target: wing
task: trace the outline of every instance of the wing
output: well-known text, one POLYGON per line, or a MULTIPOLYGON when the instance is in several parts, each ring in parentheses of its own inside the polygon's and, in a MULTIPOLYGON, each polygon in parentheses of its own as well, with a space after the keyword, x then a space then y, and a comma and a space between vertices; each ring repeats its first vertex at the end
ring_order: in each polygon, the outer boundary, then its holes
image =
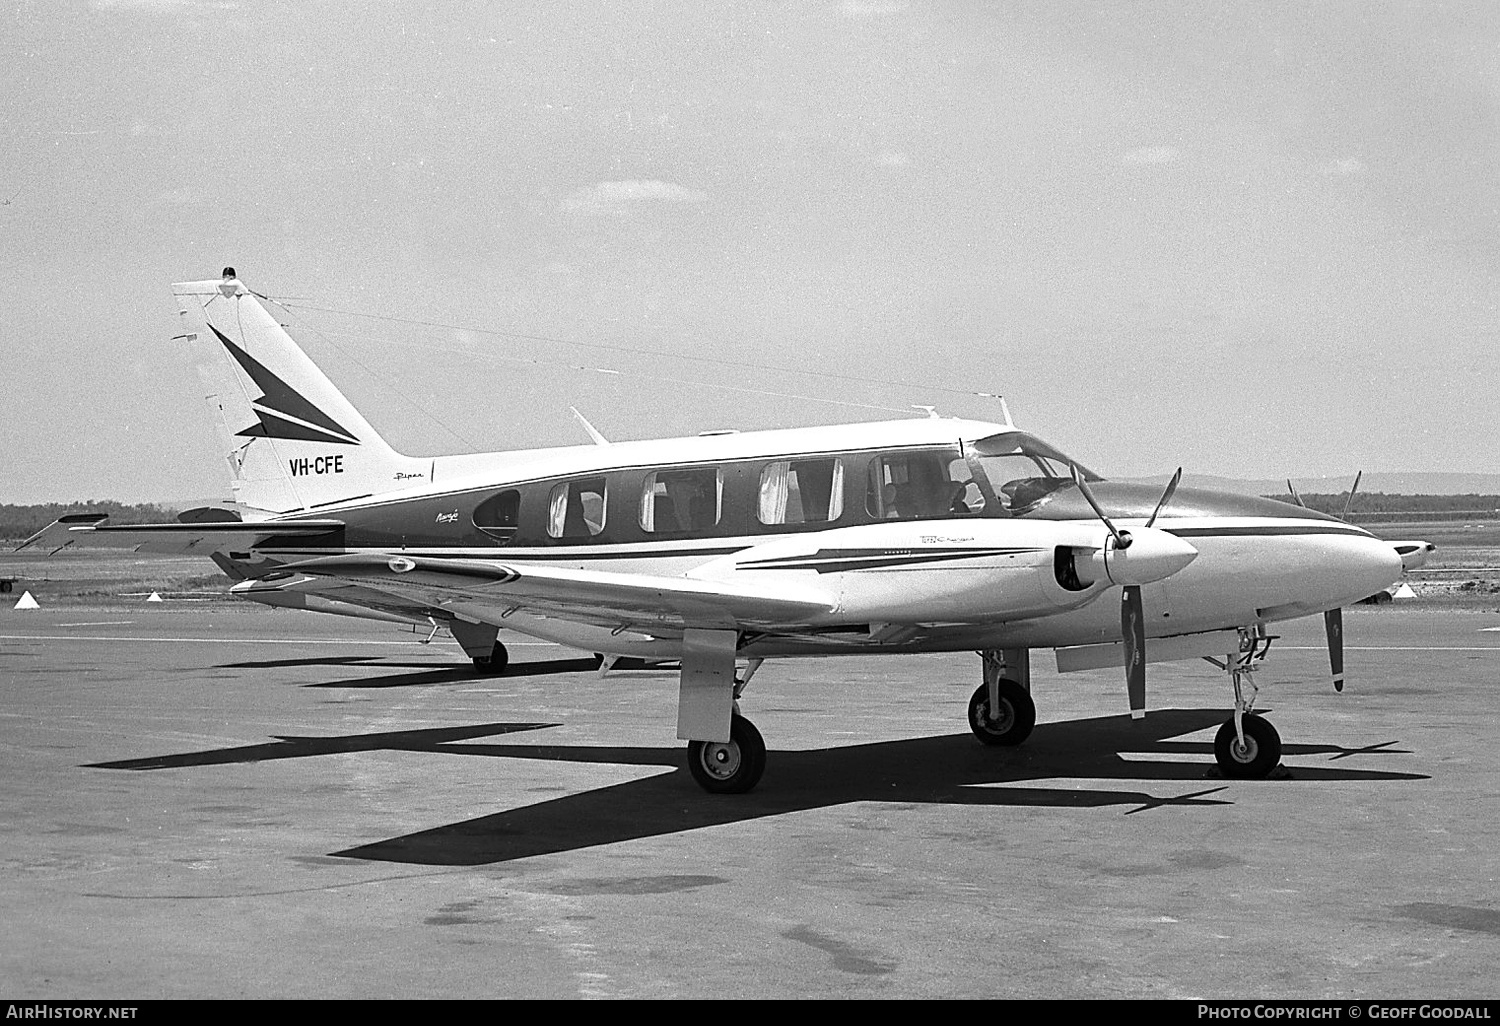
POLYGON ((240 581, 230 589, 230 595, 265 605, 413 625, 431 625, 446 617, 445 610, 432 604, 413 600, 350 582, 324 577, 314 577, 302 574, 273 574, 268 578, 253 578, 240 581))
POLYGON ((104 514, 70 514, 59 519, 18 546, 17 552, 33 546, 55 552, 68 547, 91 548, 120 548, 152 553, 205 554, 226 549, 247 549, 273 538, 303 539, 333 534, 345 526, 340 520, 315 520, 242 522, 235 520, 135 525, 108 525, 104 514))
POLYGON ((688 628, 764 630, 804 624, 835 611, 837 597, 816 586, 789 583, 770 585, 568 569, 519 563, 416 557, 390 553, 373 555, 346 555, 303 561, 284 567, 285 572, 331 579, 390 596, 401 604, 437 608, 461 604, 468 613, 483 612, 494 623, 517 611, 602 627, 677 631, 688 628))

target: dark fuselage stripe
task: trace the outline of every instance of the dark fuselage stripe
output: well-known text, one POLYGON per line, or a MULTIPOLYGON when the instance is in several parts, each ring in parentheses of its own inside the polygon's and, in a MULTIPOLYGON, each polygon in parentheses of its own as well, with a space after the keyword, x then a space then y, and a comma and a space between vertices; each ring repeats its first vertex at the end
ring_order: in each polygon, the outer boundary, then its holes
MULTIPOLYGON (((474 559, 540 562, 561 562, 695 558, 707 559, 742 552, 773 540, 781 540, 794 536, 780 535, 747 540, 740 544, 705 547, 645 547, 604 551, 592 545, 562 546, 545 550, 465 547, 448 550, 432 547, 413 547, 408 554, 437 559, 474 559)), ((1327 525, 1278 525, 1163 528, 1167 533, 1183 538, 1297 536, 1370 536, 1358 527, 1331 524, 1327 525)), ((896 555, 895 549, 827 551, 801 556, 791 556, 744 565, 748 569, 792 568, 786 564, 796 561, 797 568, 811 569, 813 560, 896 555)), ((911 554, 942 558, 960 558, 1034 550, 1012 549, 980 549, 943 556, 929 550, 911 549, 911 554)), ((275 551, 284 554, 317 554, 328 551, 320 547, 294 545, 276 546, 275 551)), ((803 532, 804 538, 818 532, 803 532)))
POLYGON ((746 570, 814 570, 820 574, 853 570, 894 568, 923 564, 1038 551, 1034 549, 1002 548, 953 549, 929 551, 911 548, 884 549, 821 550, 809 556, 796 556, 742 563, 739 568, 746 570))
MULTIPOLYGON (((654 559, 692 557, 712 557, 735 553, 753 547, 753 543, 728 547, 708 548, 654 549, 603 552, 587 547, 562 548, 543 551, 521 549, 458 547, 449 550, 416 546, 401 551, 409 555, 433 559, 476 559, 502 561, 532 562, 597 560, 654 559)), ((327 548, 295 548, 288 546, 266 551, 277 553, 327 554, 327 548)), ((356 546, 353 550, 365 549, 383 553, 397 549, 377 546, 356 546)))

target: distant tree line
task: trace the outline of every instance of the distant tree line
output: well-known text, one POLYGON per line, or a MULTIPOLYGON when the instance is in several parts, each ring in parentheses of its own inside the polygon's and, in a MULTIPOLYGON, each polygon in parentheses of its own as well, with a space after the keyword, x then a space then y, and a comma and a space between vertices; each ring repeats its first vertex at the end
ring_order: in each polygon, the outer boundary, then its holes
MULTIPOLYGON (((1356 492, 1350 510, 1350 515, 1397 513, 1475 512, 1500 510, 1500 495, 1471 493, 1446 495, 1367 493, 1356 492)), ((1314 494, 1304 493, 1300 496, 1308 507, 1318 511, 1338 515, 1343 512, 1349 493, 1345 492, 1337 494, 1314 494)), ((1296 501, 1288 494, 1267 496, 1290 503, 1296 501)))
POLYGON ((69 503, 48 503, 33 505, 14 505, 0 504, 0 538, 17 541, 27 538, 44 528, 64 514, 75 513, 109 514, 111 524, 167 523, 176 521, 177 515, 175 510, 153 504, 130 505, 111 500, 89 500, 69 503))

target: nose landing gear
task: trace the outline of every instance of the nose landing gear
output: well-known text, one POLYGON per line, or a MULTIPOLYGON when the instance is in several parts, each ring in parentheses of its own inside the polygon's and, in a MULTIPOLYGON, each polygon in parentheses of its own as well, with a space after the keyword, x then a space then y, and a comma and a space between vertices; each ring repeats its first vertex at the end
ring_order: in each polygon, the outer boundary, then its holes
POLYGON ((1245 715, 1225 722, 1217 733, 1214 744, 1216 761, 1226 777, 1237 778, 1265 778, 1280 764, 1281 740, 1277 731, 1269 722, 1259 715, 1245 715))
POLYGON ((1230 676, 1235 696, 1234 716, 1220 727, 1214 742, 1215 759, 1226 778, 1259 779, 1268 777, 1279 765, 1282 751, 1281 739, 1274 726, 1252 710, 1258 691, 1253 678, 1256 663, 1265 657, 1272 639, 1265 634, 1263 627, 1239 629, 1239 652, 1229 655, 1223 664, 1210 660, 1226 669, 1230 676), (1247 684, 1250 692, 1248 701, 1244 695, 1247 684))

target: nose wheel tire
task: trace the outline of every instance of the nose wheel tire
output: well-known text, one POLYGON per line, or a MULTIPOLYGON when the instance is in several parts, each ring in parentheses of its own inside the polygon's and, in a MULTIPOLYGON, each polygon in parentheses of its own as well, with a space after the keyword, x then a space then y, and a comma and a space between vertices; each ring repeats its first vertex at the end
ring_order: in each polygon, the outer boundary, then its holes
POLYGON ((1214 744, 1215 757, 1225 777, 1247 779, 1267 777, 1280 763, 1282 745, 1278 731, 1267 721, 1259 715, 1244 715, 1242 719, 1245 743, 1240 745, 1233 718, 1223 724, 1217 733, 1214 744))
POLYGON ((727 742, 690 741, 688 745, 688 763, 690 771, 698 784, 710 793, 744 793, 755 787, 764 772, 766 760, 766 748, 760 733, 748 719, 734 714, 731 724, 731 739, 727 742))
POLYGON ((991 710, 989 685, 982 684, 974 693, 969 702, 968 711, 969 725, 976 738, 985 745, 1013 746, 1021 744, 1031 733, 1035 725, 1036 711, 1035 705, 1028 692, 1014 681, 1003 679, 999 681, 999 703, 991 710))

